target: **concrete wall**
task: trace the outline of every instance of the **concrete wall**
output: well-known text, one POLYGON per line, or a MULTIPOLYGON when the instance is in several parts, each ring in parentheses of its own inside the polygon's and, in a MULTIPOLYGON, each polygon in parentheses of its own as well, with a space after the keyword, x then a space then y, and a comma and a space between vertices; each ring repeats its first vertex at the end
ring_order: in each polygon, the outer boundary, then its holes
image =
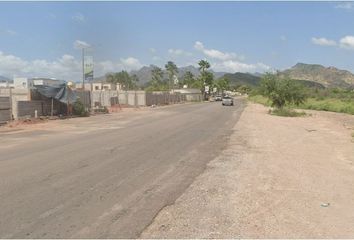
POLYGON ((11 89, 7 88, 9 89, 0 89, 0 96, 11 97, 10 102, 11 100, 11 108, 12 114, 14 119, 18 119, 17 112, 18 112, 17 107, 17 102, 20 101, 27 101, 31 100, 31 90, 29 89, 11 89))
POLYGON ((10 121, 12 118, 11 104, 11 100, 10 97, 0 97, 0 123, 3 122, 10 121))
POLYGON ((124 91, 106 90, 103 90, 99 91, 92 91, 91 94, 91 104, 93 108, 98 106, 103 107, 112 107, 110 106, 121 104, 121 105, 140 106, 145 106, 146 104, 146 95, 144 91, 124 91))

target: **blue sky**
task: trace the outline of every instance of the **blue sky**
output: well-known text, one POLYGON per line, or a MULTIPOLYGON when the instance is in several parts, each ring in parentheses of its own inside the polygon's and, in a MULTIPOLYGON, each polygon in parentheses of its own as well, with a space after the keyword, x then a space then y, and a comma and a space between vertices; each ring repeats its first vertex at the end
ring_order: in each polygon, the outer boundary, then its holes
POLYGON ((206 59, 211 62, 212 68, 217 71, 237 72, 259 72, 290 67, 298 62, 315 63, 346 69, 354 72, 354 4, 337 2, 12 2, 0 2, 0 75, 11 76, 37 76, 54 77, 77 81, 81 79, 81 55, 80 46, 89 45, 94 49, 95 75, 99 76, 109 71, 131 70, 152 64, 162 66, 169 60, 175 61, 178 66, 195 65, 199 59, 206 59))

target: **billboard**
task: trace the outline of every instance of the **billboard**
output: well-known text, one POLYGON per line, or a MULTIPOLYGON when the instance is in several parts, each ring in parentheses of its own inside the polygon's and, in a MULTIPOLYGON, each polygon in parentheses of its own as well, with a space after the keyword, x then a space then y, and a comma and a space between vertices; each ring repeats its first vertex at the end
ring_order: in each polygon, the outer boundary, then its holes
POLYGON ((85 55, 84 58, 84 78, 85 82, 93 81, 93 71, 94 67, 93 62, 93 56, 89 55, 85 55))

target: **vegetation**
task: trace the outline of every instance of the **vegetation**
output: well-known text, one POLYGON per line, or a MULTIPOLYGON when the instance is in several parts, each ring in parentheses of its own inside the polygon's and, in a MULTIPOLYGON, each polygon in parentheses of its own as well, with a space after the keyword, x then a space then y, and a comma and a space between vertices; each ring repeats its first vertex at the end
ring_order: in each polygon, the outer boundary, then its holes
POLYGON ((106 75, 107 82, 121 85, 123 90, 132 90, 137 88, 137 84, 139 80, 137 76, 136 75, 130 76, 128 72, 126 71, 123 71, 115 73, 110 73, 106 75))
MULTIPOLYGON (((289 107, 302 109, 306 109, 326 111, 353 114, 354 116, 354 91, 349 89, 330 88, 326 89, 317 89, 305 88, 303 93, 307 95, 307 100, 297 106, 291 104, 289 107)), ((259 89, 253 89, 250 94, 249 100, 255 102, 262 104, 266 106, 271 106, 271 102, 269 98, 261 95, 259 89)))
POLYGON ((86 110, 84 104, 79 100, 77 100, 73 105, 73 114, 77 116, 84 117, 85 117, 89 116, 89 112, 87 111, 86 110))
POLYGON ((171 61, 168 61, 166 65, 165 64, 165 68, 168 74, 170 90, 172 88, 174 88, 175 82, 174 83, 174 78, 178 72, 178 69, 175 63, 171 61))
POLYGON ((161 91, 168 90, 169 87, 166 81, 163 81, 163 70, 160 68, 155 66, 152 70, 151 72, 152 76, 152 80, 149 83, 149 85, 146 90, 149 91, 161 91))
POLYGON ((261 84, 260 91, 262 95, 269 98, 271 102, 271 106, 279 109, 283 109, 287 105, 295 105, 297 106, 303 103, 306 99, 305 91, 303 86, 290 79, 281 79, 277 77, 277 76, 273 74, 267 73, 262 79, 261 84))
POLYGON ((181 82, 181 86, 186 85, 190 88, 201 88, 200 84, 199 83, 195 77, 192 72, 188 71, 183 75, 183 77, 181 82))
POLYGON ((214 77, 213 73, 208 71, 209 67, 210 69, 210 64, 209 62, 205 60, 202 60, 198 62, 200 73, 199 79, 202 95, 203 93, 204 99, 207 99, 207 95, 210 94, 211 89, 213 85, 214 77), (209 91, 207 91, 206 87, 209 87, 209 91))

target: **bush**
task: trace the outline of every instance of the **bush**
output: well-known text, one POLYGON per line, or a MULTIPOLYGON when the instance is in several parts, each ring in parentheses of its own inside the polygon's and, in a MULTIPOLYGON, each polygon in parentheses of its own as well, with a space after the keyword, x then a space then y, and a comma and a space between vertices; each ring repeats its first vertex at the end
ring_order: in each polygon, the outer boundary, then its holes
POLYGON ((261 88, 260 88, 262 95, 269 98, 271 102, 271 106, 275 107, 280 109, 287 105, 295 105, 297 106, 301 104, 306 100, 306 96, 304 86, 290 79, 280 79, 273 74, 267 73, 262 79, 261 84, 261 88))
POLYGON ((89 112, 87 111, 86 111, 85 107, 81 101, 79 100, 77 100, 73 105, 73 114, 81 117, 85 117, 89 116, 89 112))

